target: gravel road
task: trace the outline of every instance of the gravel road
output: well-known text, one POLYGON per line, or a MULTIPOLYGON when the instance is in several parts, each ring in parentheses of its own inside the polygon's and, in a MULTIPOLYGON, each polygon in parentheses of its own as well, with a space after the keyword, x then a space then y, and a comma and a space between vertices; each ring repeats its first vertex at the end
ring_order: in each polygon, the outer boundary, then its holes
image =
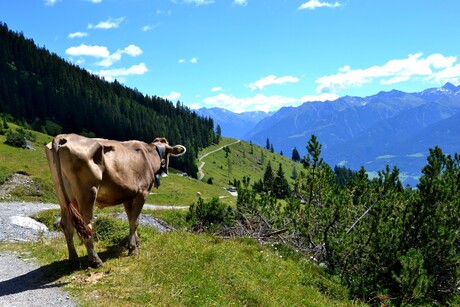
MULTIPOLYGON (((52 271, 52 266, 37 266, 35 259, 15 253, 4 251, 0 249, 0 306, 76 306, 75 301, 67 293, 60 289, 60 285, 56 281, 49 277, 49 272, 52 271)), ((35 240, 42 236, 56 236, 61 234, 58 232, 50 232, 44 225, 33 220, 29 216, 43 210, 57 208, 60 206, 51 204, 10 202, 8 203, 0 203, 0 242, 21 242, 35 240)))

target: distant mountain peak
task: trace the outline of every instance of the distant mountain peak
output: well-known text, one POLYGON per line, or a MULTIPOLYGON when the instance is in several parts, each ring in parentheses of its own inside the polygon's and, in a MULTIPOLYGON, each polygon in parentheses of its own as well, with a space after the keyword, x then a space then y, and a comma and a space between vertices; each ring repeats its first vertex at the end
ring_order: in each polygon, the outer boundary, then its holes
POLYGON ((441 88, 448 90, 449 90, 454 93, 460 90, 460 85, 458 86, 456 86, 449 82, 448 82, 441 88))

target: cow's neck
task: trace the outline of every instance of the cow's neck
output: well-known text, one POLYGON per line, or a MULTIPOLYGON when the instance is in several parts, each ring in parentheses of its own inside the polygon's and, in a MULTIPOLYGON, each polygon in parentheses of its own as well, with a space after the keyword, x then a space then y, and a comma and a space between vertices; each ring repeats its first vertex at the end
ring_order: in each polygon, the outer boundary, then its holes
POLYGON ((159 187, 161 183, 160 181, 160 177, 162 173, 166 173, 167 172, 166 167, 165 151, 157 144, 154 144, 156 148, 160 158, 160 168, 158 172, 159 173, 156 173, 154 177, 155 181, 155 187, 159 187))

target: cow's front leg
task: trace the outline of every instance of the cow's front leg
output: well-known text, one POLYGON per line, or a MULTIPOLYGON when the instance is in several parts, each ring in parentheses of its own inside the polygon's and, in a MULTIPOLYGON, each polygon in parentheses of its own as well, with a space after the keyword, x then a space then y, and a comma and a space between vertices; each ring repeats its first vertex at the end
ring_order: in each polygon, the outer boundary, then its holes
POLYGON ((128 243, 129 255, 137 254, 140 244, 139 239, 137 232, 137 228, 139 224, 139 216, 141 212, 145 199, 144 197, 140 198, 140 197, 131 201, 124 203, 124 207, 129 220, 130 231, 128 243))

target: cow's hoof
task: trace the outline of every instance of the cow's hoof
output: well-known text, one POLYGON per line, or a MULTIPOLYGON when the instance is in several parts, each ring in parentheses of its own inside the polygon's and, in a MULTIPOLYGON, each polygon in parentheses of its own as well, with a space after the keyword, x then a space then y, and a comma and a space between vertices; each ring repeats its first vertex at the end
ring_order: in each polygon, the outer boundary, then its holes
POLYGON ((133 248, 131 249, 130 247, 128 254, 128 256, 134 256, 139 254, 139 249, 137 248, 133 248))
POLYGON ((99 268, 103 267, 103 265, 102 261, 93 261, 89 263, 89 266, 93 268, 99 268))

